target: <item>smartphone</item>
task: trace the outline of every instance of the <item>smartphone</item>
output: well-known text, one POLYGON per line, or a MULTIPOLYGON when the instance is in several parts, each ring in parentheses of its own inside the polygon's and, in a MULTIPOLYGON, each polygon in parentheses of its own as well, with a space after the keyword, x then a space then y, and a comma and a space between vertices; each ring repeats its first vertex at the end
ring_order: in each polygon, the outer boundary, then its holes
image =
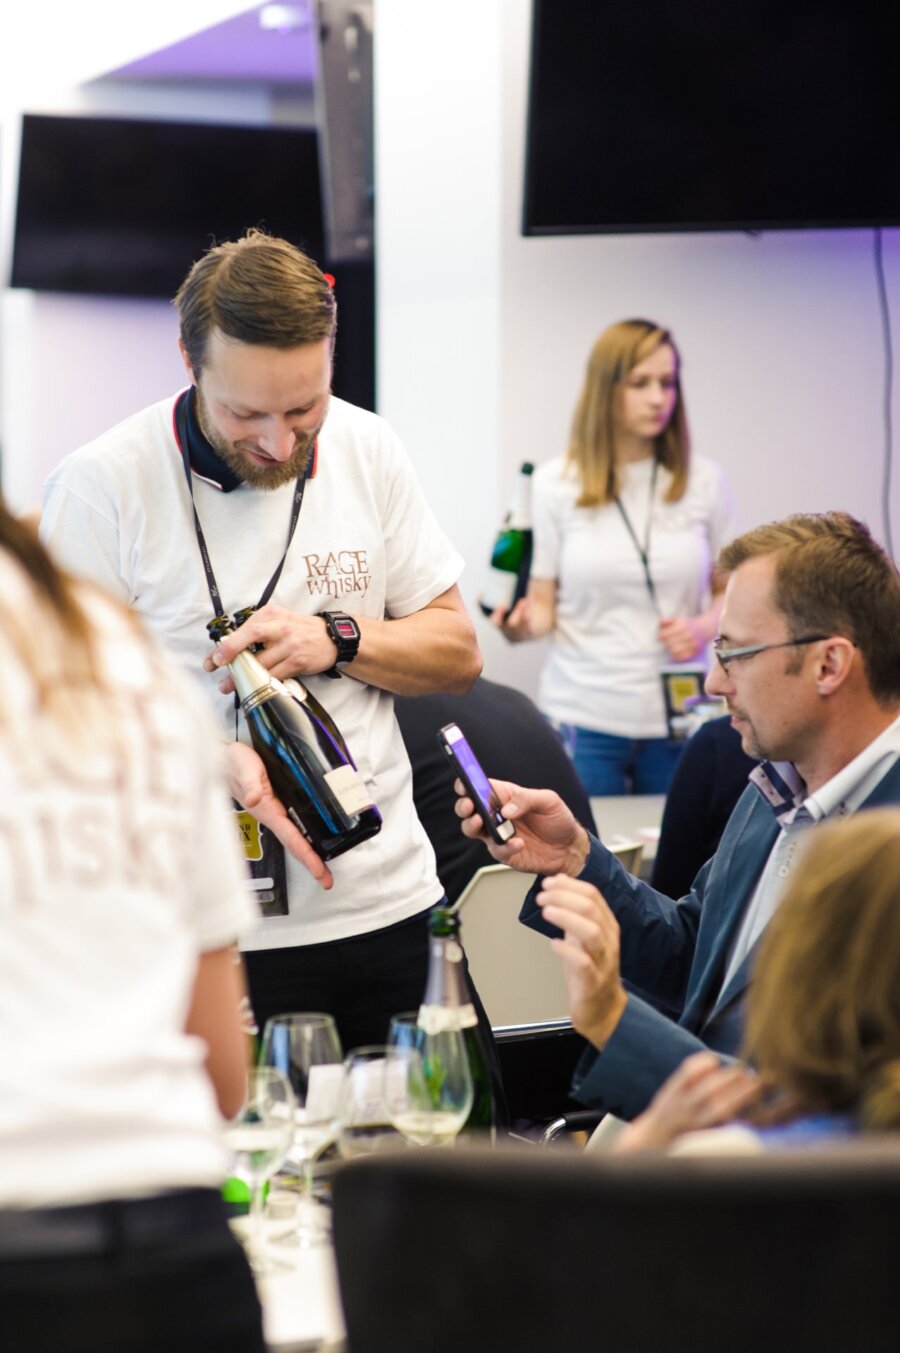
POLYGON ((458 724, 451 723, 442 727, 437 734, 438 741, 446 754, 455 773, 462 782, 468 795, 472 800, 489 834, 497 844, 505 844, 515 833, 514 824, 503 817, 497 806, 497 801, 488 779, 458 724))

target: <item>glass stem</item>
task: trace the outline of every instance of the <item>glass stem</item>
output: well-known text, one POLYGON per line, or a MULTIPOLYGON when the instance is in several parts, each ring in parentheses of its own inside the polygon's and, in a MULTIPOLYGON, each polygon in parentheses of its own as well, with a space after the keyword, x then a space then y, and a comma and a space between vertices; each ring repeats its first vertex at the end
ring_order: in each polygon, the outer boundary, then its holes
POLYGON ((251 1185, 251 1194, 248 1218, 249 1224, 248 1228, 251 1251, 261 1255, 263 1248, 263 1226, 264 1204, 263 1193, 265 1180, 256 1178, 251 1185))
POLYGON ((312 1155, 308 1154, 304 1157, 303 1170, 303 1185, 301 1201, 302 1206, 309 1208, 313 1202, 313 1159, 312 1155))

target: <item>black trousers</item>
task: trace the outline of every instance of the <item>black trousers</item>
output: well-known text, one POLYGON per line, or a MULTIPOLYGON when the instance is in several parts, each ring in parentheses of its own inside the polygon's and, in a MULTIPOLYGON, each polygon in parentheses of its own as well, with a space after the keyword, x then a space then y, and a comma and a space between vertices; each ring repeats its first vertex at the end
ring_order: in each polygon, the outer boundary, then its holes
MULTIPOLYGON (((355 1047, 385 1043, 392 1015, 418 1009, 424 995, 429 951, 428 909, 410 919, 369 934, 328 943, 252 951, 244 955, 251 1004, 261 1033, 271 1015, 303 1011, 319 1011, 333 1015, 345 1054, 355 1047)), ((467 978, 494 1087, 498 1127, 508 1123, 499 1059, 490 1024, 466 966, 467 978)))
POLYGON ((253 1280, 241 1247, 230 1232, 221 1198, 212 1190, 192 1190, 167 1195, 21 1213, 0 1212, 0 1348, 5 1353, 265 1353, 260 1308, 253 1280))

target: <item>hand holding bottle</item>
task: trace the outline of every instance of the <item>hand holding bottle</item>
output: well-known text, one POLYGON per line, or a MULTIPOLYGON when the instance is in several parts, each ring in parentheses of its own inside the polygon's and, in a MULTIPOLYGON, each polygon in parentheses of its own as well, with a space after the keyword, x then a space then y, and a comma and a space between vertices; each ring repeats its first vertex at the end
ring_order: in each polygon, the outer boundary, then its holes
MULTIPOLYGON (((331 668, 335 661, 336 649, 321 616, 300 614, 273 603, 268 603, 255 612, 232 633, 221 637, 215 648, 204 661, 204 669, 211 672, 227 667, 239 653, 255 645, 262 645, 255 652, 256 659, 275 677, 282 680, 290 677, 322 673, 331 668)), ((233 678, 224 670, 218 688, 227 695, 234 690, 233 678)))
MULTIPOLYGON (((232 770, 237 780, 238 800, 253 813, 261 808, 272 815, 281 831, 285 830, 278 809, 282 809, 312 847, 313 856, 298 856, 318 878, 314 860, 327 861, 376 835, 381 830, 382 818, 338 728, 328 712, 302 683, 293 679, 284 684, 261 664, 249 647, 243 647, 230 658, 230 671, 260 767, 239 753, 232 755, 232 770)), ((235 626, 228 614, 219 614, 206 626, 221 653, 221 642, 234 634, 235 626)))
POLYGON ((528 597, 524 595, 510 610, 501 605, 491 613, 490 620, 503 634, 508 641, 514 643, 527 641, 533 638, 531 619, 531 605, 528 597))
POLYGON ((588 834, 555 791, 529 789, 507 782, 492 779, 490 783, 506 816, 516 824, 516 834, 503 846, 497 845, 488 835, 471 799, 465 796, 461 781, 456 781, 457 800, 454 808, 464 835, 483 841, 494 858, 521 871, 548 874, 565 873, 574 878, 582 871, 589 847, 588 834))
POLYGON ((242 742, 237 741, 227 744, 225 751, 225 767, 228 789, 231 796, 269 830, 291 855, 300 862, 325 890, 331 890, 334 882, 332 873, 288 816, 284 806, 274 793, 264 764, 253 748, 242 742))

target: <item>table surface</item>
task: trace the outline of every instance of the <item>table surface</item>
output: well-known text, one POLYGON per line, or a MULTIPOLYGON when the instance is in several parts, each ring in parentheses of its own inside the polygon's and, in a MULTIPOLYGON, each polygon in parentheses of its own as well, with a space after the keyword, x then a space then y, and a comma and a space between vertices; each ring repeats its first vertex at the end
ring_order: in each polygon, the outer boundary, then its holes
POLYGON ((643 864, 653 863, 666 795, 660 794, 592 797, 590 801, 592 811, 601 840, 608 843, 614 837, 623 837, 639 841, 644 845, 643 864))
MULTIPOLYGON (((307 1248, 271 1245, 272 1256, 290 1265, 290 1269, 255 1279, 262 1309, 265 1341, 270 1353, 343 1353, 345 1346, 345 1332, 334 1253, 330 1243, 307 1248)), ((265 1225, 268 1238, 283 1232, 291 1220, 281 1214, 277 1220, 267 1220, 265 1225)), ((232 1226, 239 1239, 245 1234, 246 1218, 232 1221, 232 1226)))

